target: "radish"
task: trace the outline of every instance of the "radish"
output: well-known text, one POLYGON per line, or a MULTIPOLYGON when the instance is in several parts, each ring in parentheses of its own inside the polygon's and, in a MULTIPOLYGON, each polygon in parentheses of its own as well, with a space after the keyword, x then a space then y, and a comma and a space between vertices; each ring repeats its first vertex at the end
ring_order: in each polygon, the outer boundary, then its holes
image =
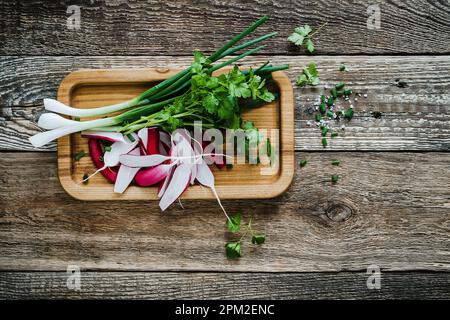
MULTIPOLYGON (((139 168, 134 168, 123 165, 121 165, 119 169, 115 185, 114 186, 114 192, 119 193, 123 193, 132 181, 139 170, 139 168)), ((128 153, 131 155, 139 155, 140 153, 139 147, 134 149, 128 153)))
MULTIPOLYGON (((215 155, 211 156, 205 156, 206 160, 207 158, 209 163, 214 163, 218 169, 222 169, 225 165, 225 159, 223 155, 215 155)), ((212 147, 215 145, 211 144, 207 144, 209 143, 206 141, 202 141, 203 152, 206 149, 212 149, 207 151, 209 151, 209 153, 213 153, 215 150, 216 149, 212 147)))
POLYGON ((125 142, 118 141, 113 143, 111 147, 110 151, 105 152, 104 156, 103 156, 105 164, 108 167, 112 167, 118 165, 119 163, 120 156, 126 154, 135 148, 138 143, 138 139, 136 134, 133 134, 133 136, 134 142, 130 141, 127 137, 124 137, 125 141, 125 142))
POLYGON ((150 167, 154 166, 159 165, 167 160, 171 160, 171 157, 158 154, 154 154, 156 155, 139 156, 129 155, 121 155, 119 158, 120 163, 131 167, 150 167))
POLYGON ((226 217, 231 221, 226 211, 221 203, 220 199, 216 191, 215 186, 215 181, 214 176, 209 167, 205 162, 200 162, 202 163, 197 164, 197 175, 196 179, 203 185, 209 187, 212 191, 217 200, 219 205, 223 211, 226 217))
MULTIPOLYGON (((140 170, 134 178, 137 185, 144 187, 150 186, 160 182, 167 177, 173 165, 167 164, 162 164, 157 166, 140 170)), ((140 168, 133 168, 138 170, 140 168)))
POLYGON ((100 141, 96 139, 89 139, 88 143, 90 156, 95 166, 98 170, 102 169, 101 172, 104 177, 108 180, 113 183, 115 183, 117 178, 117 172, 112 168, 109 170, 103 170, 105 167, 104 163, 101 159, 103 155, 102 156, 101 144, 100 146, 100 141))
POLYGON ((177 167, 174 171, 173 175, 161 199, 159 205, 162 211, 166 209, 183 193, 190 181, 191 169, 189 165, 183 163, 177 167))

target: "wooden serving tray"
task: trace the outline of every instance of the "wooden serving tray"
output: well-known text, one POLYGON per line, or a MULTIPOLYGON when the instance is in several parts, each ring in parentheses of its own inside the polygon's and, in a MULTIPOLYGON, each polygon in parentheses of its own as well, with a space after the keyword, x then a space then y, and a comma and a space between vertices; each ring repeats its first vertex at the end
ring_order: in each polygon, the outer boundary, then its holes
MULTIPOLYGON (((293 91, 291 83, 284 72, 274 72, 273 77, 281 97, 272 103, 244 113, 241 117, 253 121, 258 128, 273 129, 279 129, 279 165, 272 175, 260 175, 261 165, 243 164, 234 165, 232 169, 225 169, 219 170, 211 165, 216 181, 217 194, 223 199, 271 198, 279 195, 287 189, 293 179, 294 169, 294 112, 293 91)), ((112 104, 131 99, 151 86, 177 73, 179 69, 121 69, 91 70, 87 69, 72 72, 61 82, 58 92, 58 100, 68 105, 79 108, 89 108, 112 104)), ((58 175, 63 188, 74 198, 82 200, 157 200, 157 187, 145 187, 131 186, 122 194, 114 193, 112 184, 99 174, 91 178, 87 184, 80 183, 84 174, 94 173, 95 168, 88 154, 87 140, 78 133, 58 139, 58 175), (79 161, 74 161, 74 155, 81 150, 85 151, 86 155, 79 161)), ((214 199, 213 195, 209 189, 198 185, 192 185, 184 193, 182 199, 214 199)))

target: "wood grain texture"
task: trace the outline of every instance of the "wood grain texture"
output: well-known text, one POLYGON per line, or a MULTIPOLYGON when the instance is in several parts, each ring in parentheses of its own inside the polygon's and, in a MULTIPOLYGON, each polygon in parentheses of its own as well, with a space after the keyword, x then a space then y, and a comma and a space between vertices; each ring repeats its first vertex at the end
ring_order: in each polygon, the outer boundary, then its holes
MULTIPOLYGON (((326 150, 401 150, 446 151, 450 150, 450 56, 396 57, 376 57, 339 56, 335 57, 314 57, 320 72, 322 84, 315 89, 294 87, 296 100, 295 121, 295 150, 322 150, 319 131, 315 126, 311 112, 320 94, 340 80, 345 81, 356 93, 367 94, 367 98, 355 95, 352 100, 355 110, 355 118, 350 122, 343 121, 334 125, 336 129, 345 124, 346 129, 337 139, 333 139, 326 150), (348 66, 349 72, 344 73, 337 71, 341 61, 348 66), (407 86, 401 89, 396 80, 404 81, 407 86), (310 120, 312 125, 308 126, 310 120)), ((44 97, 55 97, 60 82, 69 72, 82 68, 166 67, 173 68, 189 65, 192 57, 135 57, 125 56, 123 57, 0 57, 0 61, 3 67, 0 71, 0 84, 3 89, 0 102, 0 150, 33 150, 27 139, 31 135, 39 132, 35 124, 42 111, 41 102, 44 97)), ((310 57, 285 57, 281 56, 267 57, 261 56, 248 58, 243 65, 258 65, 270 59, 275 64, 290 64, 289 77, 294 82, 296 77, 306 65, 312 61, 310 57)), ((36 150, 55 151, 55 143, 36 150)))
POLYGON ((278 31, 280 36, 271 41, 264 54, 305 54, 285 40, 296 26, 309 24, 315 28, 326 22, 326 28, 315 36, 317 54, 339 54, 450 53, 450 4, 447 0, 425 1, 416 0, 400 1, 341 0, 300 1, 285 0, 271 1, 256 0, 210 1, 191 1, 187 0, 167 2, 157 1, 87 1, 44 1, 40 0, 24 1, 1 1, 0 55, 109 55, 126 54, 143 55, 189 54, 195 49, 210 52, 239 32, 259 17, 269 13, 271 20, 257 31, 258 35, 271 31, 278 31), (381 12, 381 29, 368 30, 368 6, 377 3, 381 12), (80 7, 81 21, 79 30, 70 30, 67 26, 67 20, 73 12, 67 12, 68 6, 76 4, 80 7))
POLYGON ((431 299, 435 300, 448 299, 450 292, 450 273, 414 272, 381 272, 381 290, 368 290, 366 284, 368 276, 365 272, 317 273, 183 273, 166 272, 162 273, 140 272, 81 272, 81 292, 67 289, 67 274, 63 272, 0 272, 0 299, 192 299, 431 299))
POLYGON ((359 153, 355 152, 335 153, 299 153, 297 157, 310 161, 306 167, 297 170, 292 187, 283 196, 269 200, 224 201, 224 205, 230 213, 243 212, 245 219, 255 215, 254 229, 267 234, 267 243, 256 249, 247 243, 243 243, 244 257, 236 262, 225 259, 223 245, 230 236, 225 231, 223 215, 215 201, 183 201, 184 211, 176 203, 162 215, 155 201, 92 202, 88 203, 72 199, 61 187, 57 177, 56 156, 52 153, 2 153, 0 163, 0 270, 46 270, 65 271, 68 264, 77 264, 84 270, 199 271, 219 271, 276 272, 353 271, 364 270, 373 263, 387 271, 410 270, 450 271, 449 239, 450 189, 449 153, 359 153), (338 174, 342 179, 334 186, 330 181, 330 174, 338 174), (332 159, 341 159, 341 166, 335 167, 330 164, 332 159))
MULTIPOLYGON (((294 106, 293 89, 288 77, 284 72, 276 72, 271 75, 280 98, 262 108, 257 108, 247 111, 242 114, 243 119, 252 120, 266 137, 271 138, 273 151, 277 160, 271 166, 268 157, 263 158, 268 162, 258 165, 235 163, 232 170, 214 170, 215 186, 217 193, 221 199, 245 199, 272 198, 284 192, 291 184, 294 172, 294 106)), ((110 105, 131 99, 138 95, 147 83, 156 83, 178 73, 182 69, 166 69, 162 72, 158 69, 125 69, 81 70, 73 72, 64 78, 58 90, 58 100, 67 105, 78 107, 92 108, 101 105, 110 105)), ((79 184, 85 173, 91 174, 97 170, 89 156, 79 161, 74 161, 74 155, 81 150, 89 151, 88 140, 78 133, 58 139, 58 172, 60 181, 65 190, 74 197, 81 200, 158 200, 158 186, 143 188, 136 186, 130 186, 123 194, 115 193, 111 184, 101 175, 94 176, 87 184, 79 184)), ((183 194, 182 199, 217 199, 210 189, 197 184, 188 188, 183 194)), ((227 72, 226 68, 217 73, 227 72)))

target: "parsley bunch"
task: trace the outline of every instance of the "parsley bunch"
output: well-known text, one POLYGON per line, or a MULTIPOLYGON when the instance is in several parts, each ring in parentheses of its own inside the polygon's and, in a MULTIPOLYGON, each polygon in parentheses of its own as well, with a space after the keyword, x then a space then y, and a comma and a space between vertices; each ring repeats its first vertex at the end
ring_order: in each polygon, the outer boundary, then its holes
POLYGON ((122 128, 124 132, 129 133, 140 129, 144 127, 159 126, 170 132, 180 127, 192 126, 195 121, 201 121, 204 126, 208 127, 237 129, 241 128, 241 114, 243 107, 248 100, 266 103, 275 100, 275 95, 268 90, 267 85, 270 75, 267 71, 273 70, 273 66, 267 65, 255 71, 251 68, 244 73, 236 65, 227 73, 222 74, 216 77, 212 75, 213 68, 210 60, 198 50, 194 55, 194 61, 192 65, 190 87, 185 93, 177 97, 168 105, 161 110, 146 116, 142 116, 137 120, 129 123, 122 128))

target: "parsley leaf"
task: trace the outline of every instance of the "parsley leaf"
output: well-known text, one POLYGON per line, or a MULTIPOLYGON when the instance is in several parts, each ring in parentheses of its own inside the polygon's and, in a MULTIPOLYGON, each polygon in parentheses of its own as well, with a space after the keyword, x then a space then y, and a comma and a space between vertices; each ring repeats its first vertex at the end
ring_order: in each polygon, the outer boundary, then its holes
POLYGON ((307 85, 317 86, 320 82, 319 74, 317 68, 316 64, 312 63, 311 63, 305 68, 304 68, 302 73, 297 79, 297 85, 301 87, 307 85))
POLYGON ((235 215, 230 217, 231 218, 226 220, 226 225, 229 231, 233 233, 239 232, 240 230, 241 222, 242 216, 241 218, 241 213, 239 213, 235 215))
POLYGON ((227 257, 231 259, 235 259, 241 257, 242 257, 243 253, 242 254, 241 246, 240 242, 229 242, 225 244, 226 253, 227 257))
POLYGON ((259 245, 264 243, 265 241, 265 235, 259 234, 255 234, 253 235, 251 240, 252 244, 256 244, 259 245))
POLYGON ((320 29, 326 25, 326 23, 322 25, 319 28, 313 32, 312 28, 308 25, 303 25, 305 26, 295 28, 293 33, 288 37, 288 40, 297 46, 301 46, 305 45, 306 50, 310 53, 312 53, 315 51, 315 47, 312 38, 320 29), (306 44, 305 42, 306 39, 306 44))

